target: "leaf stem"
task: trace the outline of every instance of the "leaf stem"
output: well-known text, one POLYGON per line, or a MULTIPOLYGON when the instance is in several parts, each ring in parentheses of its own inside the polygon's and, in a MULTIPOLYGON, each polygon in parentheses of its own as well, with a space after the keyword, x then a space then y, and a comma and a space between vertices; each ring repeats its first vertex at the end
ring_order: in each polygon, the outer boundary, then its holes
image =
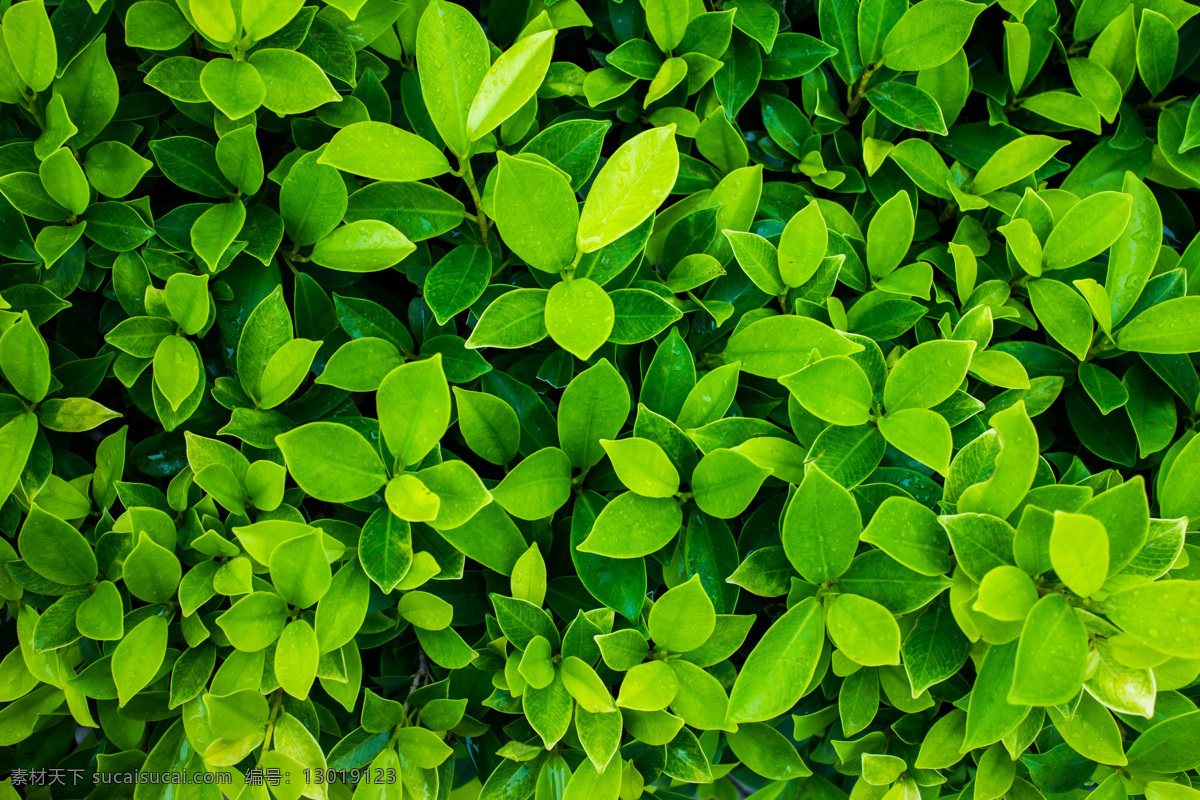
POLYGON ((474 175, 472 170, 469 156, 460 156, 456 154, 458 161, 460 174, 468 189, 476 208, 475 220, 480 229, 482 245, 487 248, 489 241, 489 226, 487 217, 483 211, 481 198, 477 189, 474 175))
POLYGON ((21 106, 34 120, 38 125, 40 129, 45 130, 46 124, 43 114, 38 108, 36 104, 36 93, 32 93, 27 96, 22 93, 21 100, 21 106))
POLYGON ((885 59, 881 58, 880 60, 866 67, 855 88, 848 107, 846 117, 853 117, 857 111, 866 92, 868 83, 874 75, 883 65, 885 59))
POLYGON ((273 699, 265 735, 257 761, 260 765, 270 747, 272 737, 278 714, 282 706, 282 691, 277 689, 273 699))

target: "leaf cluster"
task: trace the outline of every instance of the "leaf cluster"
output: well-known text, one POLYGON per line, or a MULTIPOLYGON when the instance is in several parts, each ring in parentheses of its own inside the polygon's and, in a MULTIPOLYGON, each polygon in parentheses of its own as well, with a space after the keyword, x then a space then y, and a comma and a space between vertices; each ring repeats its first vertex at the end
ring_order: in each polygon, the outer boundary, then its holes
POLYGON ((7 647, 0 662, 0 797, 148 800, 636 800, 640 797, 781 800, 1194 800, 1200 765, 1200 375, 1200 254, 1194 192, 1200 189, 1200 7, 1184 0, 917 0, 490 0, 477 8, 435 0, 22 0, 0 4, 0 577, 7 647), (79 782, 48 786, 48 770, 79 782))

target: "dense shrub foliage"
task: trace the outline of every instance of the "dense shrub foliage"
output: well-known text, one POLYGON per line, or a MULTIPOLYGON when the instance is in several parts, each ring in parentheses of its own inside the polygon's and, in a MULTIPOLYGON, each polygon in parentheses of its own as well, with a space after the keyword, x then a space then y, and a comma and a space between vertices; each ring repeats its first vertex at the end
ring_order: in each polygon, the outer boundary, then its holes
POLYGON ((0 79, 0 577, 6 647, 0 670, 0 797, 246 800, 731 798, 849 800, 1195 798, 1200 741, 1200 552, 1187 539, 1199 519, 1200 246, 1193 245, 1200 174, 1199 7, 1183 0, 919 0, 494 0, 480 9, 433 0, 24 0, 3 4, 0 79))

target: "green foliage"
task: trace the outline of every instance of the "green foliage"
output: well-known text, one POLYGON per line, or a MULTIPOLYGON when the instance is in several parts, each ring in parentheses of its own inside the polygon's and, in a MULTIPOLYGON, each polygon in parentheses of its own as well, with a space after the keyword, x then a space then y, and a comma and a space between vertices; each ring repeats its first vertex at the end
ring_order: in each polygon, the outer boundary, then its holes
POLYGON ((993 5, 955 0, 489 0, 18 0, 0 5, 0 580, 8 645, 0 664, 0 797, 166 800, 672 800, 1001 800, 1189 800, 1200 777, 1200 435, 1200 266, 1195 193, 1200 187, 1200 7, 1184 0, 1005 0, 993 5))

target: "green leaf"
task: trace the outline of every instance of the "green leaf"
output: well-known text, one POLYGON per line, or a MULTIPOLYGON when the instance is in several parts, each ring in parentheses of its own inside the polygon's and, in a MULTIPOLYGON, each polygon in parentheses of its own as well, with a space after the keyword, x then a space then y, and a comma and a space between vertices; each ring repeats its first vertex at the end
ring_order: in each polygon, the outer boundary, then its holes
POLYGON ((516 454, 520 439, 520 425, 516 412, 503 399, 487 394, 454 387, 453 392, 458 415, 459 428, 469 448, 479 456, 492 463, 502 465, 507 464, 516 454))
POLYGON ((906 192, 898 192, 883 204, 872 219, 868 229, 867 240, 867 262, 872 275, 880 278, 886 276, 898 267, 903 260, 911 243, 914 229, 914 216, 910 198, 906 192))
POLYGON ((728 341, 723 356, 726 363, 740 361, 742 371, 757 376, 776 379, 806 367, 814 350, 823 358, 839 355, 848 355, 859 351, 863 347, 815 319, 793 315, 777 315, 759 319, 737 330, 728 341))
POLYGON ((165 290, 165 299, 168 310, 185 334, 194 335, 200 332, 208 321, 210 303, 207 276, 178 273, 167 278, 165 290))
POLYGON ((1074 289, 1059 281, 1048 279, 1040 279, 1027 284, 1033 311, 1051 337, 1081 361, 1085 359, 1091 344, 1093 332, 1092 312, 1085 299, 1074 289))
POLYGON ((1175 24, 1166 16, 1151 9, 1149 14, 1143 14, 1138 27, 1136 57, 1139 74, 1152 96, 1160 93, 1170 81, 1174 73, 1179 46, 1179 39, 1175 24))
POLYGON ((184 136, 176 136, 154 140, 150 145, 150 149, 159 168, 169 180, 184 189, 212 198, 225 198, 231 191, 231 187, 221 172, 216 159, 214 146, 196 138, 184 136))
POLYGON ((559 282, 552 287, 547 297, 545 315, 546 328, 552 339, 564 349, 582 360, 587 360, 609 337, 615 324, 615 309, 612 299, 602 288, 587 278, 577 278, 572 280, 559 282))
POLYGON ((468 522, 483 508, 491 503, 492 497, 473 470, 462 461, 449 461, 420 471, 417 476, 428 489, 438 496, 440 502, 438 515, 427 524, 439 531, 457 528, 468 522))
POLYGON ((866 424, 870 417, 874 394, 866 375, 858 365, 848 356, 833 356, 819 360, 796 373, 782 376, 779 380, 805 409, 815 416, 836 425, 852 426, 866 424))
POLYGON ((660 597, 651 608, 648 618, 650 636, 659 647, 675 653, 689 652, 702 645, 712 634, 716 624, 714 608, 700 581, 699 575, 693 575, 690 580, 671 589, 660 597))
POLYGON ((182 576, 182 570, 179 560, 171 551, 157 543, 145 533, 141 531, 135 546, 126 558, 122 570, 122 577, 126 587, 132 595, 145 602, 154 604, 167 602, 174 596, 182 576))
POLYGON ((1194 767, 1196 757, 1195 746, 1200 715, 1190 710, 1155 724, 1147 730, 1132 744, 1127 752, 1129 763, 1136 768, 1165 773, 1180 772, 1194 767))
POLYGON ((359 176, 385 181, 417 181, 436 177, 450 171, 450 166, 440 149, 416 134, 382 122, 364 121, 355 123, 338 131, 318 158, 318 162, 359 176))
POLYGON ((125 43, 132 47, 161 51, 173 49, 188 39, 192 35, 193 30, 187 20, 176 8, 147 0, 131 4, 124 19, 125 35, 125 43))
POLYGON ((1050 541, 1050 559, 1055 571, 1063 582, 1074 592, 1082 597, 1088 597, 1097 592, 1107 578, 1109 562, 1109 541, 1105 526, 1099 520, 1085 514, 1078 514, 1056 511, 1050 541))
POLYGON ((712 675, 688 661, 679 660, 669 662, 678 680, 678 690, 670 706, 671 712, 684 720, 686 724, 701 730, 723 730, 727 728, 728 700, 725 689, 712 675))
POLYGON ((230 0, 215 0, 209 3, 194 2, 187 0, 186 7, 190 12, 191 20, 201 34, 219 44, 231 43, 237 38, 239 27, 237 16, 230 0))
POLYGON ((54 201, 76 215, 82 214, 87 208, 89 201, 89 186, 83 170, 70 149, 59 148, 44 159, 39 169, 39 176, 46 191, 54 201))
POLYGON ((592 467, 603 458, 606 451, 602 442, 617 435, 628 417, 630 408, 630 394, 624 380, 606 359, 601 359, 596 365, 578 374, 563 391, 558 410, 557 419, 558 436, 563 450, 576 468, 592 467))
POLYGON ((418 464, 435 446, 450 424, 451 410, 450 390, 443 369, 442 356, 438 354, 431 358, 406 364, 391 371, 383 380, 377 393, 381 432, 388 448, 402 465, 418 464))
POLYGON ((243 689, 220 695, 206 693, 202 700, 212 730, 222 738, 239 739, 249 735, 266 724, 270 713, 266 699, 255 689, 243 689))
POLYGON ((163 662, 166 652, 168 625, 166 618, 160 615, 154 615, 141 620, 117 645, 112 658, 113 681, 117 689, 119 706, 124 706, 152 681, 163 662))
POLYGON ((1031 705, 1050 706, 1071 701, 1079 694, 1085 676, 1088 646, 1087 633, 1077 612, 1060 594, 1049 594, 1038 601, 1029 614, 1022 629, 1008 701, 1015 705, 1031 705))
POLYGON ((355 338, 368 337, 378 337, 390 342, 402 353, 410 353, 416 349, 411 336, 406 327, 390 312, 378 304, 367 300, 341 296, 334 294, 334 300, 339 322, 348 335, 355 338))
POLYGON ((463 245, 453 250, 437 262, 426 277, 423 290, 426 300, 441 325, 471 305, 483 295, 491 276, 492 266, 491 255, 485 248, 475 245, 463 245))
POLYGON ((154 377, 155 385, 169 403, 172 410, 178 410, 201 382, 202 364, 200 355, 193 343, 180 336, 167 336, 159 344, 154 355, 154 377))
POLYGON ((475 142, 492 131, 526 104, 540 86, 548 68, 553 54, 556 31, 549 30, 533 34, 517 42, 492 63, 484 75, 470 104, 467 116, 466 135, 469 142, 475 142))
MULTIPOLYGON (((361 627, 367 611, 369 596, 369 582, 363 567, 353 561, 348 561, 333 576, 329 589, 318 603, 314 625, 320 652, 325 653, 338 649, 351 640, 361 627)), ((369 519, 359 539, 359 552, 362 553, 366 535, 371 522, 369 519)))
POLYGON ((510 349, 525 347, 540 341, 548 335, 545 318, 549 292, 542 289, 516 289, 500 295, 487 306, 467 342, 467 347, 474 348, 492 347, 510 349))
POLYGON ((1048 708, 1048 713, 1056 729, 1075 751, 1096 762, 1116 766, 1127 764, 1120 730, 1110 711, 1088 693, 1084 693, 1077 708, 1069 716, 1057 707, 1048 708))
POLYGON ((674 538, 682 523, 682 510, 673 498, 646 498, 631 492, 625 492, 617 497, 604 508, 596 519, 590 534, 577 548, 581 553, 593 553, 619 559, 638 558, 658 550, 674 538))
POLYGON ((123 617, 123 610, 120 593, 113 582, 105 580, 97 584, 93 592, 78 608, 75 622, 80 634, 88 638, 100 641, 118 641, 124 636, 123 617))
POLYGON ((1029 611, 1038 600, 1037 589, 1028 575, 1018 567, 1005 565, 993 569, 984 576, 973 609, 1003 622, 1015 622, 1024 621, 1029 611))
POLYGON ((742 453, 729 449, 717 449, 705 454, 693 472, 691 484, 697 506, 705 513, 720 519, 731 519, 738 516, 748 508, 764 480, 772 474, 772 470, 761 465, 742 453))
POLYGON ((1200 321, 1200 304, 1195 297, 1179 297, 1165 300, 1147 308, 1136 315, 1117 334, 1117 344, 1122 349, 1133 352, 1157 354, 1180 354, 1200 351, 1200 337, 1197 333, 1197 326, 1200 321))
POLYGON ((0 336, 0 371, 16 391, 31 402, 40 402, 50 390, 51 370, 47 345, 26 312, 0 336))
POLYGON ((949 558, 949 540, 933 512, 911 499, 899 496, 887 497, 879 506, 862 533, 860 539, 874 545, 905 566, 923 575, 941 575, 950 571, 952 564, 949 558))
POLYGON ((281 289, 276 289, 259 303, 251 313, 242 330, 237 349, 237 368, 242 387, 251 398, 259 398, 261 379, 271 356, 292 339, 292 323, 291 316, 283 300, 281 289))
POLYGON ((442 765, 453 751, 435 732, 423 728, 415 727, 407 727, 396 730, 396 740, 398 748, 421 769, 430 770, 442 765))
POLYGON ((787 508, 781 533, 786 554, 799 573, 808 581, 817 583, 836 579, 848 568, 853 557, 862 528, 861 518, 858 507, 850 493, 830 478, 814 463, 807 468, 803 481, 798 488, 787 508))
POLYGON ((263 372, 260 384, 260 407, 264 409, 274 408, 289 398, 305 379, 315 356, 322 343, 303 339, 293 339, 284 344, 270 357, 263 372))
POLYGON ((924 0, 908 9, 883 40, 882 57, 888 68, 899 70, 922 70, 936 67, 950 60, 966 43, 976 18, 985 6, 957 0, 924 0))
POLYGON ((590 713, 606 713, 616 710, 611 696, 607 688, 592 667, 578 657, 568 656, 562 662, 561 677, 567 690, 580 706, 590 713))
POLYGON ((279 595, 292 606, 306 608, 315 604, 330 587, 332 575, 323 544, 323 533, 317 528, 310 533, 292 538, 276 546, 270 556, 270 568, 272 581, 279 595))
POLYGON ((1018 401, 1015 405, 994 415, 988 422, 999 437, 1000 451, 995 458, 995 471, 984 481, 967 487, 959 497, 957 509, 963 513, 984 513, 1003 518, 1009 517, 1016 509, 1032 485, 1037 471, 1039 442, 1037 432, 1029 418, 1023 401, 1018 401))
POLYGON ((1015 565, 1013 550, 1014 530, 1005 521, 989 515, 968 513, 951 516, 941 516, 937 519, 947 532, 958 564, 968 576, 978 583, 994 568, 1005 565, 1015 565))
MULTIPOLYGON (((947 680, 955 675, 968 658, 970 643, 957 624, 948 604, 944 602, 936 602, 919 616, 912 630, 905 637, 902 646, 903 663, 914 693, 919 694, 929 687, 947 680)), ((957 754, 957 742, 954 749, 957 754)))
MULTIPOLYGON (((1107 616, 1111 621, 1157 651, 1180 658, 1200 658, 1200 640, 1195 623, 1197 591, 1197 583, 1185 580, 1161 580, 1156 582, 1115 592, 1106 600, 1107 616)), ((1133 748, 1129 755, 1133 761, 1133 748)))
POLYGON ((37 174, 19 172, 0 177, 0 193, 16 211, 36 219, 52 222, 59 222, 67 220, 70 213, 50 197, 37 174))
POLYGON ((644 289, 633 288, 616 290, 610 293, 614 308, 615 317, 612 332, 609 337, 609 342, 616 344, 637 344, 653 338, 682 317, 682 312, 654 292, 644 289))
POLYGON ((258 652, 276 641, 285 626, 287 619, 287 605, 279 596, 271 592, 255 591, 242 597, 215 620, 235 649, 245 652, 258 652))
MULTIPOLYGON (((896 81, 890 81, 879 84, 867 91, 864 96, 873 108, 886 118, 903 127, 937 135, 945 135, 947 130, 941 109, 936 100, 928 93, 918 87, 896 81)), ((936 2, 939 0, 922 0, 926 2, 936 2)))
POLYGON ((279 115, 300 114, 314 109, 326 103, 340 101, 340 95, 335 91, 321 68, 308 57, 298 52, 276 48, 258 49, 249 56, 249 63, 255 67, 262 78, 266 89, 263 106, 279 115))
POLYGON ((785 284, 790 287, 803 286, 817 271, 826 255, 827 225, 818 204, 813 202, 796 213, 785 226, 779 244, 779 270, 785 284))
POLYGON ((315 632, 307 620, 299 619, 291 622, 285 627, 276 645, 275 656, 275 676, 283 690, 288 694, 300 700, 306 700, 317 673, 319 660, 319 646, 315 632))
POLYGON ((1114 323, 1120 323, 1134 306, 1148 280, 1161 249, 1162 212, 1154 195, 1146 185, 1130 172, 1125 174, 1121 190, 1133 198, 1130 220, 1125 229, 1110 250, 1108 269, 1104 285, 1111 302, 1111 315, 1114 323))
MULTIPOLYGON (((604 136, 612 124, 607 121, 578 119, 555 123, 541 131, 521 149, 521 153, 542 156, 554 166, 569 174, 572 191, 578 191, 592 175, 600 157, 604 136)), ((634 40, 628 44, 634 44, 645 40, 634 40)))
POLYGON ((495 218, 497 226, 507 245, 531 267, 546 272, 556 273, 571 264, 575 254, 575 238, 579 215, 576 198, 566 178, 555 168, 533 161, 501 154, 496 168, 495 203, 495 218))
POLYGON ((192 248, 204 263, 210 272, 216 272, 223 257, 243 228, 246 217, 246 208, 239 202, 232 202, 214 205, 204 212, 195 222, 190 233, 192 248))
POLYGON ((1066 269, 1088 260, 1102 253, 1120 238, 1131 215, 1132 197, 1124 193, 1108 191, 1092 194, 1070 208, 1054 227, 1046 241, 1044 251, 1044 262, 1047 269, 1066 269))
POLYGON ((949 398, 963 382, 976 346, 973 341, 937 340, 922 343, 902 355, 889 372, 883 394, 883 402, 889 414, 906 409, 929 409, 949 398))
POLYGON ((21 528, 18 540, 18 546, 21 556, 29 567, 42 576, 58 583, 70 586, 83 584, 94 580, 97 575, 97 561, 92 549, 80 533, 66 522, 34 505, 31 509, 21 528))
POLYGON ((1041 135, 1029 135, 1015 139, 996 150, 976 173, 972 187, 974 193, 982 195, 991 193, 1023 179, 1040 168, 1066 145, 1067 141, 1041 135))
POLYGON ((161 61, 146 75, 145 83, 171 98, 183 102, 208 102, 200 84, 199 79, 205 63, 189 56, 174 56, 161 61))
POLYGON ((628 489, 643 497, 656 498, 671 498, 679 491, 680 476, 667 455, 657 443, 648 439, 633 437, 616 441, 600 439, 599 444, 608 456, 619 479, 628 489))
POLYGON ((783 295, 787 288, 780 273, 778 261, 778 253, 775 246, 757 234, 733 231, 723 231, 723 235, 727 238, 739 265, 756 287, 765 293, 773 295, 783 295))
POLYGON ((448 627, 453 617, 453 607, 445 601, 434 595, 420 591, 411 591, 406 593, 401 597, 399 606, 400 612, 404 619, 419 628, 427 630, 441 630, 448 627))
POLYGON ((274 34, 291 22, 303 5, 301 0, 243 0, 241 8, 241 20, 244 31, 253 40, 260 41, 274 34))
POLYGON ((383 465, 374 449, 360 434, 350 427, 335 422, 312 422, 275 437, 276 444, 282 452, 289 471, 297 484, 313 497, 331 502, 352 502, 369 496, 382 487, 386 478, 383 465))
POLYGON ((1191 517, 1200 499, 1200 473, 1197 469, 1197 462, 1192 458, 1200 447, 1194 437, 1183 445, 1179 453, 1183 458, 1176 457, 1167 470, 1160 489, 1160 499, 1161 513, 1168 517, 1186 516, 1191 517))
POLYGON ((802 78, 811 72, 838 53, 838 48, 807 34, 796 34, 790 32, 775 37, 775 43, 769 54, 762 61, 762 80, 790 80, 794 78, 802 78))
POLYGON ((256 68, 248 62, 229 59, 216 59, 207 63, 200 75, 200 85, 209 101, 230 119, 239 119, 252 113, 261 106, 266 96, 266 84, 256 68))
POLYGON ((905 408, 883 417, 880 421, 880 431, 891 446, 935 471, 939 475, 948 475, 950 467, 950 453, 954 448, 953 434, 945 417, 935 411, 922 408, 905 408))
POLYGON ((869 599, 852 594, 841 594, 829 601, 826 623, 831 640, 848 659, 865 666, 879 666, 899 663, 900 633, 894 617, 884 607, 869 599))
POLYGON ((391 514, 384 508, 374 512, 364 526, 359 541, 359 559, 365 573, 385 594, 391 592, 405 576, 413 562, 413 551, 410 527, 408 523, 391 514))
POLYGON ((624 674, 616 704, 621 708, 650 712, 662 710, 672 702, 678 689, 678 682, 673 671, 665 661, 650 661, 634 667, 624 674))
POLYGON ((1013 681, 1015 663, 1017 658, 1018 643, 1014 641, 1005 645, 990 645, 984 654, 978 677, 968 705, 965 736, 957 743, 963 751, 987 746, 1001 740, 1017 728, 1029 713, 1029 706, 1008 702, 1007 698, 1013 681))
POLYGON ((492 491, 494 499, 511 515, 523 520, 537 520, 549 517, 569 500, 571 489, 571 464, 561 449, 551 447, 535 452, 515 466, 492 491))
POLYGON ((647 130, 622 144, 606 163, 594 180, 580 216, 577 237, 578 248, 585 253, 590 253, 618 239, 635 228, 655 212, 674 186, 679 168, 679 161, 674 129, 674 125, 647 130))
POLYGON ((305 245, 314 244, 336 228, 347 211, 347 188, 336 169, 319 163, 319 154, 310 153, 303 156, 289 171, 280 188, 279 209, 287 234, 296 244, 305 245))
POLYGON ((472 101, 490 65, 488 45, 481 27, 468 10, 454 3, 433 0, 421 15, 416 35, 420 84, 424 101, 437 131, 453 152, 466 156, 470 145, 467 135, 467 120, 472 101))
POLYGON ((952 199, 953 195, 948 186, 952 180, 950 172, 946 166, 943 158, 926 140, 912 138, 903 140, 887 153, 921 189, 935 196, 952 199))
POLYGON ((672 52, 683 41, 691 16, 688 3, 683 0, 648 0, 646 7, 646 25, 659 49, 666 53, 672 52))
POLYGON ((806 777, 812 774, 787 737, 764 722, 740 723, 736 732, 727 734, 729 745, 735 756, 751 771, 775 781, 784 781, 799 777, 806 777))
POLYGON ((126 144, 110 141, 95 144, 88 150, 84 168, 88 180, 99 194, 114 198, 122 198, 133 191, 147 171, 153 166, 152 162, 144 158, 126 144))
POLYGON ((321 266, 341 271, 358 273, 375 272, 393 267, 417 249, 399 230, 386 223, 376 220, 361 220, 340 226, 316 242, 310 259, 321 266))
POLYGON ((55 77, 58 56, 55 35, 42 0, 25 0, 14 4, 5 12, 3 20, 3 35, 11 63, 23 83, 34 93, 40 93, 49 88, 55 77))
POLYGON ((71 227, 46 227, 39 232, 35 240, 34 246, 47 268, 55 266, 59 261, 80 239, 86 228, 86 221, 81 224, 71 227))
POLYGON ((392 479, 385 488, 385 500, 390 510, 398 517, 407 521, 418 521, 425 522, 435 519, 440 509, 440 499, 435 495, 417 478, 410 474, 401 474, 392 479))
POLYGON ((518 560, 514 567, 510 580, 512 596, 532 603, 539 606, 544 604, 547 587, 546 582, 546 565, 536 544, 531 546, 518 560))
POLYGON ((715 368, 699 378, 686 397, 677 417, 677 423, 681 429, 697 428, 715 421, 723 416, 732 403, 737 389, 740 364, 736 362, 715 368))

